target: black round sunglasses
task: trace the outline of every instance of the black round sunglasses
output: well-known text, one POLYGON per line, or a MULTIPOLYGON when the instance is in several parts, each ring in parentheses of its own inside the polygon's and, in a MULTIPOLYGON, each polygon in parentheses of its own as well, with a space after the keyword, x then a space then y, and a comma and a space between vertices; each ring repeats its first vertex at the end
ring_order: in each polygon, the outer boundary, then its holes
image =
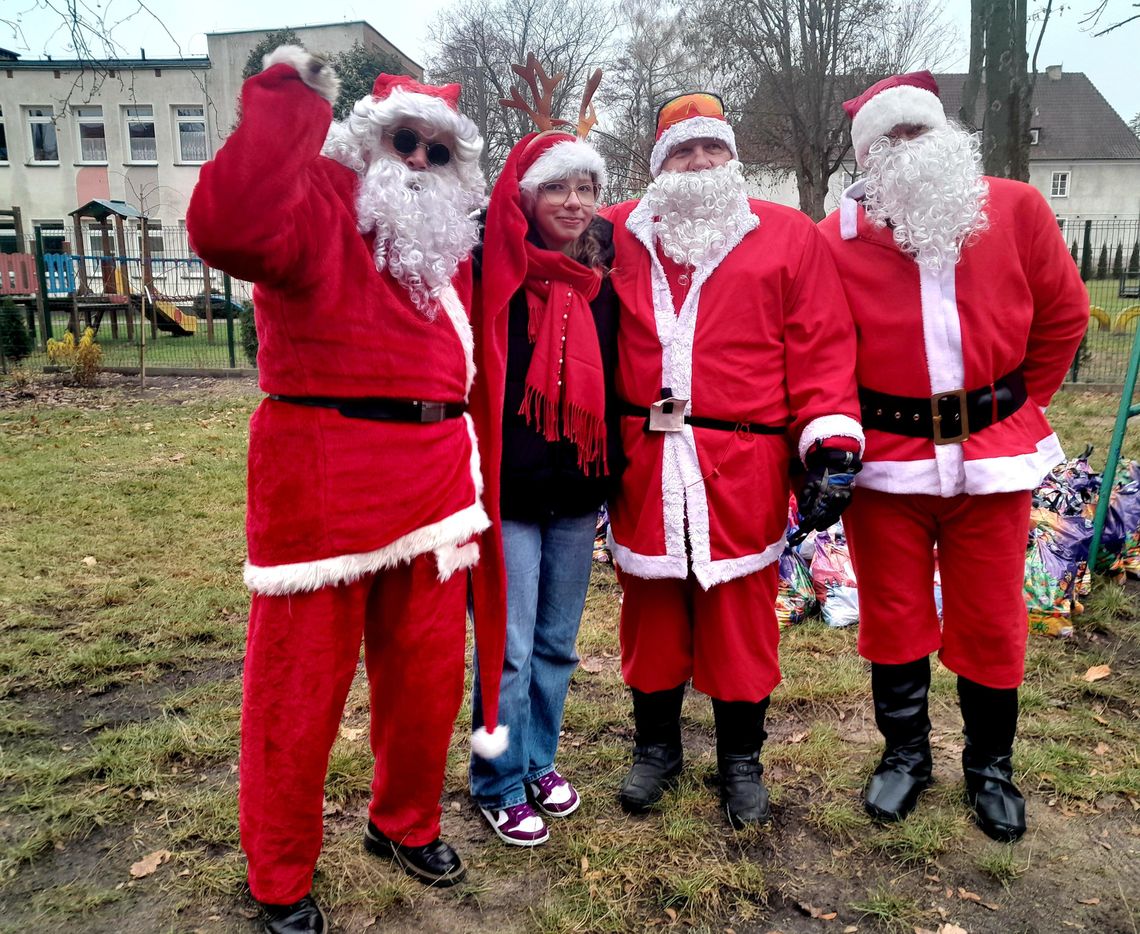
POLYGON ((443 166, 449 163, 451 157, 451 153, 448 147, 438 142, 430 143, 421 139, 416 132, 408 128, 402 128, 391 134, 393 148, 402 156, 409 156, 418 148, 422 146, 425 150, 427 161, 434 166, 443 166))

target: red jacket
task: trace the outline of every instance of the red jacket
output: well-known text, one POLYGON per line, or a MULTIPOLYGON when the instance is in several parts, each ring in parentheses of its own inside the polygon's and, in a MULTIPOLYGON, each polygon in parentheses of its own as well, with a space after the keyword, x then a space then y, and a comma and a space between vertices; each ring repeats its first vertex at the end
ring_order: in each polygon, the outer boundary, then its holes
POLYGON ((641 416, 622 418, 622 441, 628 463, 610 513, 614 556, 624 571, 645 578, 685 578, 690 570, 704 588, 757 571, 776 560, 784 545, 789 490, 788 469, 794 450, 804 451, 815 440, 838 435, 861 439, 854 376, 854 329, 831 258, 812 222, 798 211, 762 201, 750 201, 755 224, 719 258, 696 270, 679 314, 653 243, 651 214, 640 202, 625 202, 604 212, 614 224, 615 256, 612 279, 621 302, 616 389, 619 398, 642 408, 657 400, 663 387, 688 400, 687 414, 731 421, 788 427, 783 435, 755 435, 687 425, 678 433, 645 432, 641 416), (686 525, 692 555, 686 555, 686 525))
MULTIPOLYGON (((242 123, 202 173, 188 209, 187 226, 196 252, 208 263, 254 283, 260 385, 266 392, 285 395, 351 397, 379 396, 449 402, 467 398, 474 370, 469 319, 470 264, 466 262, 433 322, 417 312, 403 286, 375 268, 371 238, 359 234, 354 203, 357 179, 351 170, 319 154, 331 121, 331 105, 303 84, 295 69, 281 63, 246 81, 242 90, 242 123)), ((433 550, 446 571, 469 565, 477 555, 476 545, 460 548, 486 526, 473 424, 469 416, 426 425, 349 419, 337 411, 266 400, 252 417, 249 455, 246 582, 262 593, 287 593, 345 581, 433 550)))
POLYGON ((1011 416, 973 434, 963 443, 934 446, 933 441, 869 429, 858 485, 890 493, 919 493, 946 496, 1032 490, 1064 454, 1043 412, 1063 380, 1088 323, 1088 296, 1047 202, 1034 187, 1015 181, 989 177, 988 228, 965 247, 956 266, 939 274, 926 271, 896 246, 890 229, 874 227, 861 206, 861 182, 846 191, 840 209, 819 223, 836 262, 858 331, 857 379, 862 387, 895 395, 921 397, 950 390, 981 388, 1021 366, 1030 399, 1011 416))

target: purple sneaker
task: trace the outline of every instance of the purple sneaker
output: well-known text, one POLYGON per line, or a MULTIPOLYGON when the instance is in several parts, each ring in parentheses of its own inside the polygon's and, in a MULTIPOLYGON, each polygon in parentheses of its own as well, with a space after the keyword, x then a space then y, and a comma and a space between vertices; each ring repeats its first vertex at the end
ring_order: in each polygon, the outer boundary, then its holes
POLYGON ((480 806, 480 811, 497 835, 506 843, 517 846, 531 847, 546 843, 550 833, 541 819, 528 802, 500 809, 490 809, 480 806))
POLYGON ((528 790, 536 806, 541 812, 550 817, 564 817, 574 812, 581 803, 580 797, 570 782, 563 777, 556 771, 552 771, 527 784, 528 790))

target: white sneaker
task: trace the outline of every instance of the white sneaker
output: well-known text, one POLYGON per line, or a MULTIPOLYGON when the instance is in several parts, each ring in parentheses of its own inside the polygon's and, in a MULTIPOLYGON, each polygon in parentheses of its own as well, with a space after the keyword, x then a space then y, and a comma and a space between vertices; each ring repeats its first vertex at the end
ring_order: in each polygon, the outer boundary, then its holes
POLYGON ((549 832, 542 819, 534 810, 529 803, 525 803, 501 809, 490 809, 480 806, 480 811, 497 835, 505 842, 511 845, 529 847, 540 845, 548 840, 549 832))

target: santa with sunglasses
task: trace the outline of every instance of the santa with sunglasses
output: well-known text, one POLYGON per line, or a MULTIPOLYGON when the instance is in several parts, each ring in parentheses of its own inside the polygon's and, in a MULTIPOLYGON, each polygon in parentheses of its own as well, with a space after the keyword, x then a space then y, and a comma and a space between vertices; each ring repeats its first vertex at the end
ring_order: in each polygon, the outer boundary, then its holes
MULTIPOLYGON (((478 535, 490 524, 483 506, 475 421, 466 410, 474 373, 469 255, 479 236, 470 213, 485 200, 478 128, 457 109, 459 85, 437 87, 383 74, 343 122, 331 122, 340 81, 328 66, 298 47, 285 46, 266 56, 264 71, 246 81, 242 91, 242 122, 214 160, 203 168, 186 220, 195 249, 208 264, 253 282, 260 385, 268 395, 252 417, 249 448, 246 582, 253 593, 244 674, 239 802, 242 847, 248 857, 250 891, 263 908, 265 931, 322 933, 328 925, 310 889, 321 845, 323 790, 328 762, 363 640, 371 703, 370 745, 376 759, 364 846, 426 884, 446 887, 463 879, 466 867, 440 836, 441 796, 449 741, 463 693, 467 569, 479 559, 478 535)), ((482 659, 503 658, 505 608, 495 587, 479 589, 476 639, 482 659)), ((500 663, 481 669, 482 724, 475 752, 491 756, 506 746, 505 729, 496 728, 500 663)))

